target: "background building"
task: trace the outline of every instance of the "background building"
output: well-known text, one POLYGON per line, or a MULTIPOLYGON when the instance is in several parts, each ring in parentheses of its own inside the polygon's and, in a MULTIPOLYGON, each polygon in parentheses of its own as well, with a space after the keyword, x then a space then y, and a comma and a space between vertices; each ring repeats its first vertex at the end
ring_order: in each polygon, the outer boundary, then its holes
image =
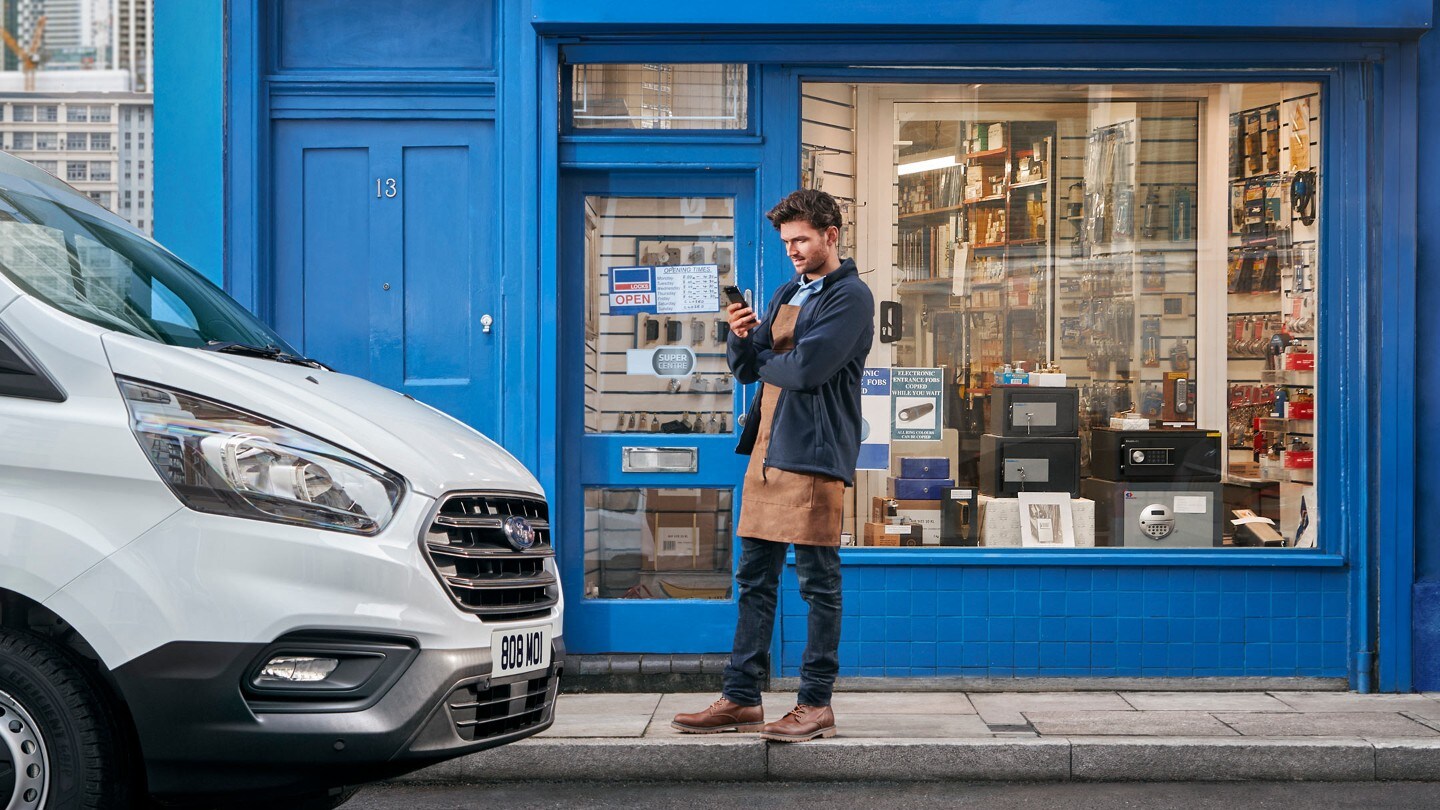
POLYGON ((42 41, 43 60, 35 76, 34 93, 25 93, 25 78, 9 59, 0 77, 0 102, 4 115, 0 122, 0 147, 34 163, 71 183, 148 234, 153 227, 153 115, 150 35, 152 0, 3 0, 5 25, 25 47, 31 42, 40 16, 47 18, 42 41))

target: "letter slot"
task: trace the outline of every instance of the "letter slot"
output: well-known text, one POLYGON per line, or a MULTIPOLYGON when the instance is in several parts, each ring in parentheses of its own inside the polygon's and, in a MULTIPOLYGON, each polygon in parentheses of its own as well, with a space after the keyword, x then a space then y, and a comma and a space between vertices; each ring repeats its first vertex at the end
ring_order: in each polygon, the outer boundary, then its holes
POLYGON ((693 473, 698 471, 698 450, 693 447, 623 447, 622 471, 626 473, 693 473))

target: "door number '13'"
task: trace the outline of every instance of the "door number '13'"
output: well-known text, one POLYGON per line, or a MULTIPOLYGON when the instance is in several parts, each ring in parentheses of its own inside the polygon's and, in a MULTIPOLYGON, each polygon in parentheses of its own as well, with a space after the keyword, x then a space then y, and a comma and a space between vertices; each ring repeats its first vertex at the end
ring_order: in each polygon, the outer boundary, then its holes
POLYGON ((393 198, 397 196, 398 192, 397 182, 395 178, 386 178, 384 179, 376 178, 376 198, 393 198))

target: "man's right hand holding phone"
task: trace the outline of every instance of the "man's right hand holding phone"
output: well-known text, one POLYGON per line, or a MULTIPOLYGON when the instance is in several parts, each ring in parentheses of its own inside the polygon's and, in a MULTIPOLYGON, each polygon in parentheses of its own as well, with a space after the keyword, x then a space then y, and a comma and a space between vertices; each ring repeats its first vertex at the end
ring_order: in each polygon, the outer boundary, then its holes
POLYGON ((758 325, 759 321, 748 303, 732 303, 727 306, 726 310, 731 332, 741 339, 747 338, 751 330, 758 325))

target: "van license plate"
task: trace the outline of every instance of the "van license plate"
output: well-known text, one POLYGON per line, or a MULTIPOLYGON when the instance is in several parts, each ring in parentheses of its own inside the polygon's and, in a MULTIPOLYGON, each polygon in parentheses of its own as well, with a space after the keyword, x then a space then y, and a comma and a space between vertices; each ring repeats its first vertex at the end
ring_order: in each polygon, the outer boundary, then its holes
POLYGON ((551 626, 543 626, 493 631, 491 649, 493 658, 492 677, 517 674, 547 668, 550 662, 551 644, 551 626))

